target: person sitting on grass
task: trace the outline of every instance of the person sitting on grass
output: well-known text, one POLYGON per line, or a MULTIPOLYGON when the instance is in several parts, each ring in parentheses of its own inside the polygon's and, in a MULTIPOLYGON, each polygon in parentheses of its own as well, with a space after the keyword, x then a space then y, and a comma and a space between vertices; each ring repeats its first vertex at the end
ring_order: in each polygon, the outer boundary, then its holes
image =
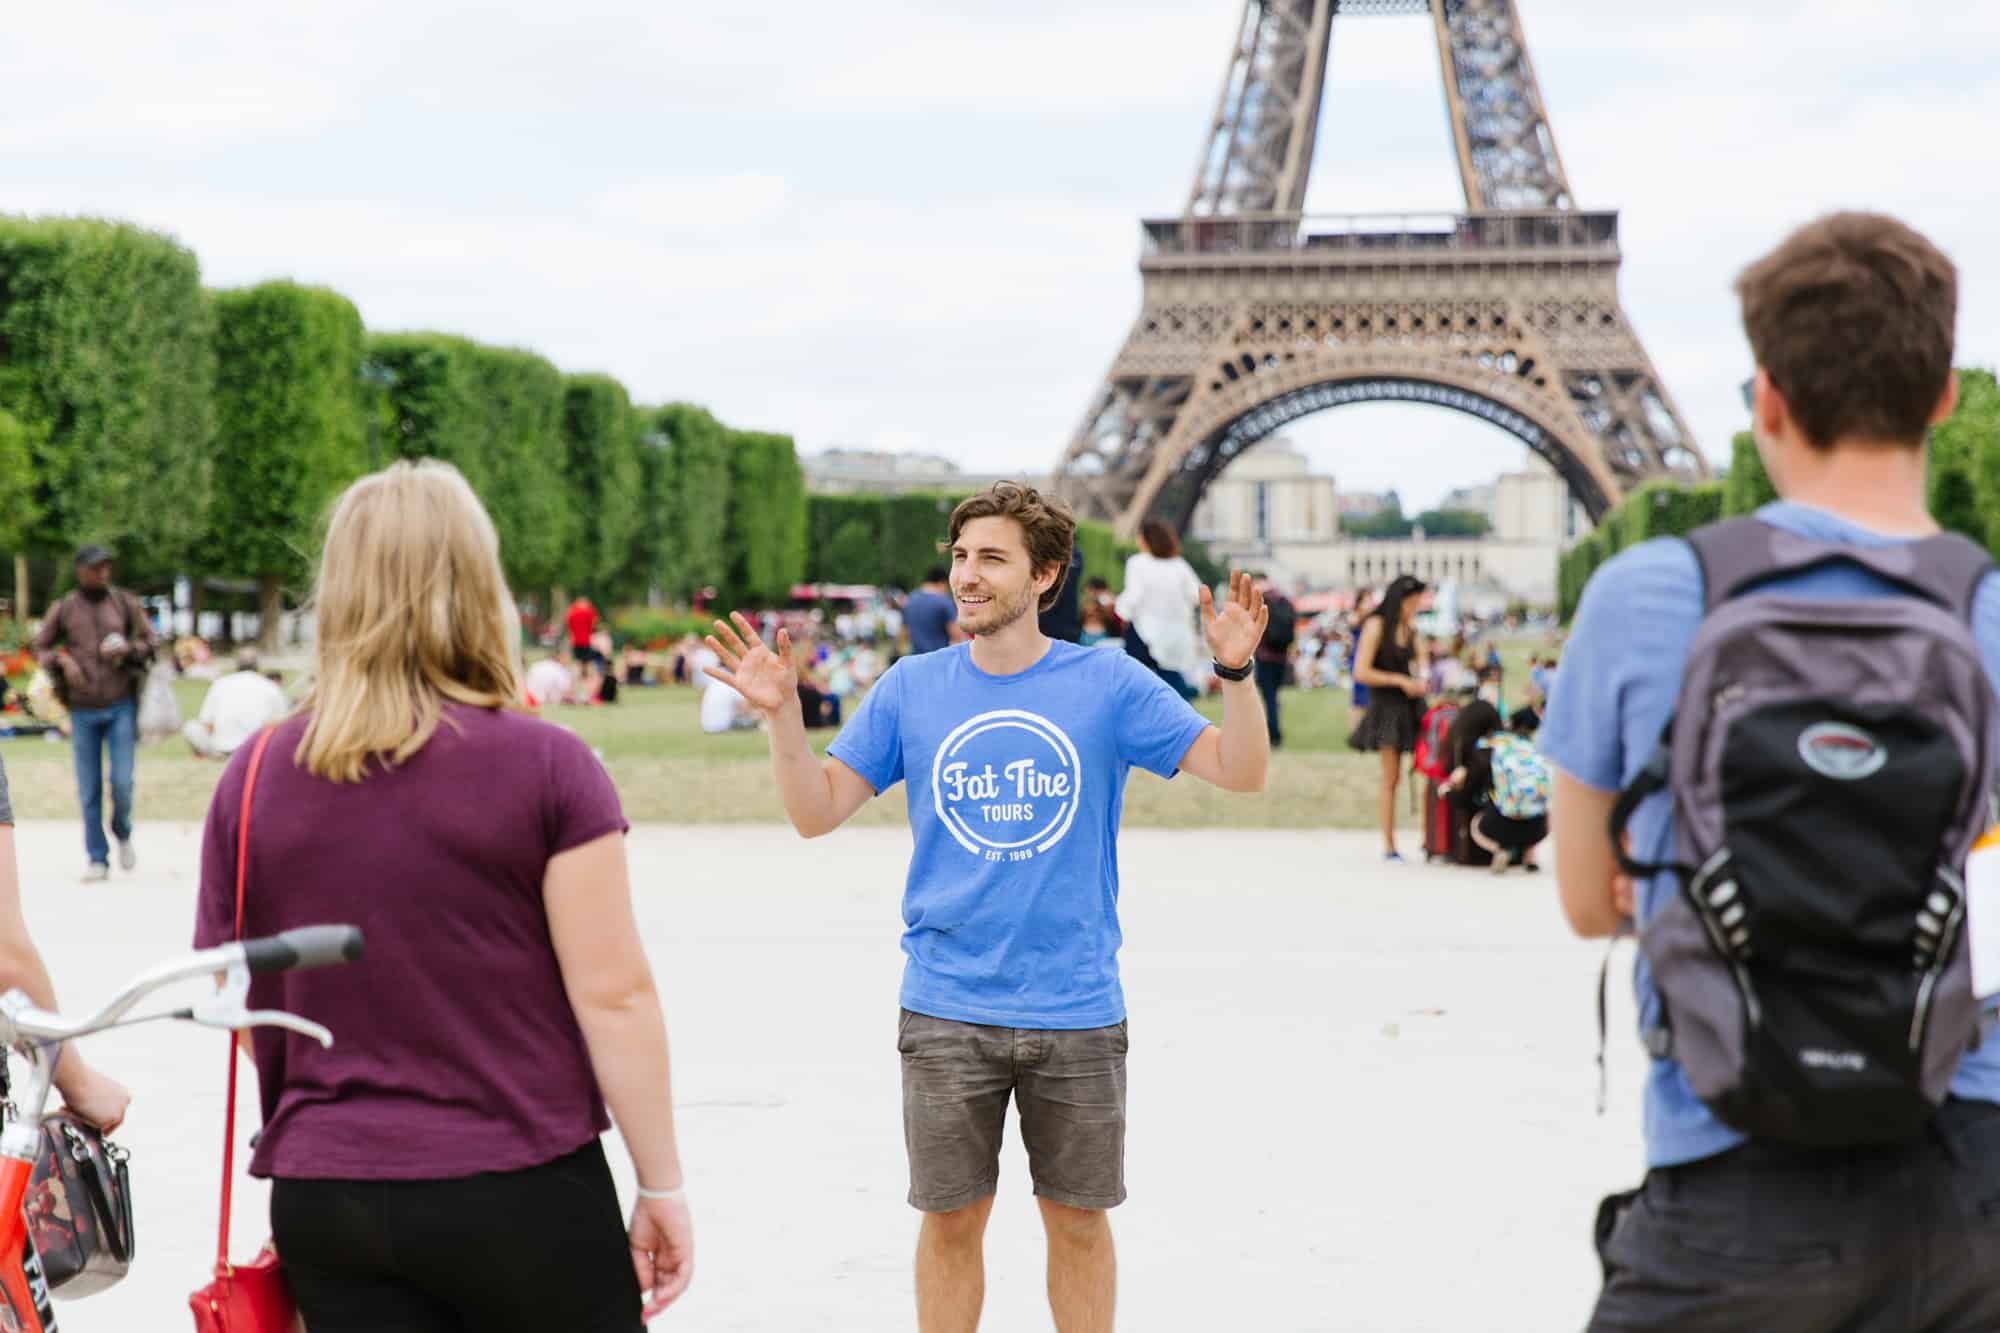
POLYGON ((197 717, 185 725, 181 732, 195 755, 202 758, 226 758, 266 726, 276 723, 290 710, 282 687, 260 671, 256 649, 245 647, 235 654, 236 671, 211 683, 197 717))
POLYGON ((526 670, 525 685, 530 707, 545 709, 570 702, 576 681, 570 651, 566 648, 552 656, 541 660, 526 670))

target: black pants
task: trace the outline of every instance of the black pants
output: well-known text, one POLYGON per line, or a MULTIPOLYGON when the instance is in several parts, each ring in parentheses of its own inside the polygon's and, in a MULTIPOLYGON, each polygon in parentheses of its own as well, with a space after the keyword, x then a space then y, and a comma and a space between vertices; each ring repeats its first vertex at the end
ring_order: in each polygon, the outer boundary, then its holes
POLYGON ((1967 1333, 2000 1329, 2000 1105, 1949 1099, 1921 1140, 1899 1147, 1807 1153, 1752 1143, 1698 1163, 1650 1171, 1639 1191, 1606 1199, 1598 1217, 1598 1248, 1607 1278, 1590 1328, 1594 1331, 1665 1330, 1756 1330, 1761 1333, 1967 1333))
POLYGON ((641 1333, 641 1296, 611 1175, 601 1145, 595 1140, 572 1154, 529 1170, 436 1181, 394 1182, 277 1179, 271 1197, 272 1232, 293 1293, 311 1333, 569 1333, 641 1333))
POLYGON ((1260 659, 1254 662, 1255 680, 1264 705, 1269 739, 1273 746, 1279 745, 1282 739, 1279 717, 1279 691, 1288 670, 1288 663, 1281 661, 1266 661, 1260 659))

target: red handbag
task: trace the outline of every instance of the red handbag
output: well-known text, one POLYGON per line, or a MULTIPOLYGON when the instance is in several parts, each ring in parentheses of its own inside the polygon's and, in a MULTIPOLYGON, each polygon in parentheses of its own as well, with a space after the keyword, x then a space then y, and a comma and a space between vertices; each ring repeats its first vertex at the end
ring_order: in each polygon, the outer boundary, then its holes
MULTIPOLYGON (((287 1288, 276 1252, 268 1243, 250 1263, 235 1266, 228 1259, 233 1172, 233 1154, 238 1066, 238 1037, 229 1033, 228 1093, 221 1188, 218 1248, 213 1280, 190 1296, 196 1333, 289 1333, 298 1326, 298 1312, 287 1288)), ((242 938, 247 864, 247 849, 253 794, 261 762, 275 731, 267 727, 257 738, 248 764, 240 810, 236 871, 236 938, 242 938)))

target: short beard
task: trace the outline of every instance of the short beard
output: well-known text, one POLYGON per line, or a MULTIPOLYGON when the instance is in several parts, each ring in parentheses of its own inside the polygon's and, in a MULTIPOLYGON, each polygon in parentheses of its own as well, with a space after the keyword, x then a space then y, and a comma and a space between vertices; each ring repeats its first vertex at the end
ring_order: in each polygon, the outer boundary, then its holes
POLYGON ((1019 600, 1013 603, 1002 604, 996 599, 994 605, 1001 618, 991 626, 972 632, 976 635, 993 635, 1005 630, 1023 618, 1037 604, 1037 596, 1032 583, 1024 592, 1019 600))

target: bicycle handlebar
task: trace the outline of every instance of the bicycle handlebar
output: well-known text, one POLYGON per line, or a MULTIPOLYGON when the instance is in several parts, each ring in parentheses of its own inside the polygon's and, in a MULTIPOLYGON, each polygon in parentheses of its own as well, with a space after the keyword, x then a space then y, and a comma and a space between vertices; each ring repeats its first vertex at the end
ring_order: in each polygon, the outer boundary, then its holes
POLYGON ((244 960, 251 973, 263 973, 316 968, 359 960, 364 950, 362 933, 357 927, 346 925, 320 925, 294 929, 274 936, 242 942, 244 960))

